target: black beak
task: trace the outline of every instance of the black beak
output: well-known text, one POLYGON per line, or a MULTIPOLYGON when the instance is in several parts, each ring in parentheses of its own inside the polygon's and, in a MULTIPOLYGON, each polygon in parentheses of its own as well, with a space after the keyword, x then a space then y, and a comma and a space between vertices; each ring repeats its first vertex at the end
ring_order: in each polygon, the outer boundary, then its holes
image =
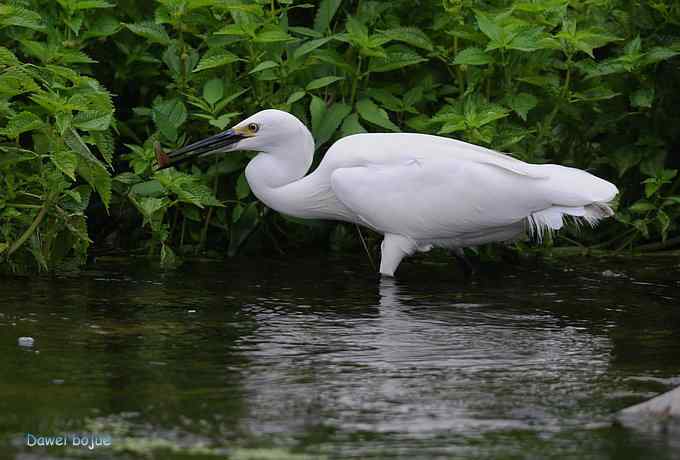
POLYGON ((159 166, 156 170, 161 170, 188 161, 192 160, 200 156, 229 146, 246 137, 230 129, 226 131, 188 145, 167 154, 163 153, 158 147, 156 153, 157 161, 159 166))

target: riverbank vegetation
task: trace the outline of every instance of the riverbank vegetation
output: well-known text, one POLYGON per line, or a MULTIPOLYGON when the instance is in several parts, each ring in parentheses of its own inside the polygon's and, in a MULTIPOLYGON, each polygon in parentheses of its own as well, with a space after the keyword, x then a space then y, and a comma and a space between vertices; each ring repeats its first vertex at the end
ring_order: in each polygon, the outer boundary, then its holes
POLYGON ((252 195, 242 172, 251 155, 239 153, 160 172, 154 172, 154 143, 168 150, 214 133, 263 108, 287 109, 305 121, 315 135, 318 161, 333 140, 363 131, 412 131, 450 136, 510 153, 529 162, 553 162, 589 170, 619 185, 617 214, 596 231, 570 229, 542 244, 549 246, 578 246, 618 252, 660 250, 680 244, 680 111, 680 4, 660 1, 604 0, 528 0, 524 1, 406 0, 387 2, 364 0, 158 0, 150 3, 127 0, 11 0, 0 4, 0 265, 5 272, 61 270, 83 264, 89 256, 106 253, 149 254, 171 268, 188 255, 220 256, 260 250, 284 252, 296 246, 314 244, 340 251, 362 250, 353 228, 340 224, 296 221, 266 210, 252 195))

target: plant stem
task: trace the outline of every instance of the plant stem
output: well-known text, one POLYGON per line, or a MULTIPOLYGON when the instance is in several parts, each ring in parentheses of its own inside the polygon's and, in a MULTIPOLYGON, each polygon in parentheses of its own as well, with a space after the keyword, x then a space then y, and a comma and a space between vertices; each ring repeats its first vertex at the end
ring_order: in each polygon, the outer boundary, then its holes
MULTIPOLYGON (((459 93, 459 97, 462 97, 465 91, 462 72, 460 64, 456 68, 456 78, 458 81, 459 93)), ((457 35, 454 39, 454 60, 457 56, 458 52, 458 39, 457 35)))
POLYGON ((637 229, 630 229, 623 232, 604 242, 591 246, 590 245, 590 249, 596 249, 605 248, 611 245, 615 242, 623 238, 625 238, 632 234, 637 232, 637 229))
POLYGON ((627 239, 624 243, 617 248, 614 252, 616 254, 620 253, 621 251, 634 242, 634 240, 638 237, 637 233, 634 233, 631 237, 627 239))
POLYGON ((47 214, 48 208, 48 203, 43 204, 43 205, 33 221, 27 230, 21 235, 19 239, 14 242, 7 252, 7 257, 11 256, 15 252, 22 246, 35 231, 41 223, 47 214))
POLYGON ((362 57, 359 54, 358 60, 358 64, 357 69, 356 76, 352 84, 351 97, 351 106, 353 106, 356 101, 356 96, 358 83, 361 78, 362 57))
POLYGON ((642 245, 635 247, 636 251, 645 252, 652 252, 664 249, 675 246, 680 245, 680 236, 665 240, 664 241, 642 245))
POLYGON ((7 203, 6 206, 9 207, 21 208, 32 209, 39 209, 43 207, 39 205, 26 204, 8 203, 7 203))
POLYGON ((214 208, 210 207, 208 211, 208 213, 201 234, 200 242, 198 247, 197 250, 200 249, 204 248, 205 244, 207 238, 208 228, 210 224, 214 208))

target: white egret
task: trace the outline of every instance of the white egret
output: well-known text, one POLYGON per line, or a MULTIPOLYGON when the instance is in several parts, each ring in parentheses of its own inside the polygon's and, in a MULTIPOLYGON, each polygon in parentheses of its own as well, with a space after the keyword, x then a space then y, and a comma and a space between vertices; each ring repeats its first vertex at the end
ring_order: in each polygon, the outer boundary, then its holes
POLYGON ((380 273, 391 277, 404 257, 436 247, 450 248, 460 252, 463 248, 499 241, 510 241, 529 233, 541 238, 544 233, 561 229, 566 216, 592 225, 614 213, 608 203, 619 193, 615 185, 582 170, 552 164, 534 165, 486 148, 456 140, 432 135, 407 133, 369 133, 352 135, 341 139, 332 145, 315 171, 306 175, 312 163, 315 143, 311 133, 299 119, 286 112, 272 109, 259 112, 226 131, 159 157, 160 169, 192 158, 236 150, 259 151, 246 167, 246 178, 255 196, 273 210, 299 218, 339 220, 362 225, 382 234, 380 273))

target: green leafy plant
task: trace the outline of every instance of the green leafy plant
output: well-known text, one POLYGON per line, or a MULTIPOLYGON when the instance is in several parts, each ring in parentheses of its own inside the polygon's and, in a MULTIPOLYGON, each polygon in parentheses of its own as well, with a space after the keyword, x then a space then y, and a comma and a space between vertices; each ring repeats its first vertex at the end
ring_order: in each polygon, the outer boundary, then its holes
POLYGON ((103 7, 105 2, 59 2, 64 9, 59 13, 64 21, 63 29, 49 28, 36 12, 20 6, 0 5, 0 31, 7 39, 2 43, 15 45, 17 53, 4 46, 0 48, 0 181, 0 255, 5 269, 20 270, 32 266, 45 270, 84 261, 90 241, 86 224, 85 212, 94 190, 105 207, 109 205, 111 194, 110 172, 114 150, 114 141, 112 132, 114 108, 110 94, 98 81, 75 70, 78 65, 95 62, 65 37, 82 26, 86 9, 103 7))
POLYGON ((230 254, 261 248, 278 251, 311 240, 347 251, 353 229, 305 223, 269 212, 251 194, 243 172, 250 155, 236 153, 159 173, 154 170, 154 143, 170 150, 215 133, 264 107, 291 111, 309 126, 316 140, 317 163, 331 143, 344 136, 369 131, 411 131, 450 136, 503 151, 530 162, 552 162, 592 170, 614 181, 621 190, 616 217, 599 232, 565 233, 546 245, 578 245, 579 250, 658 250, 678 244, 680 208, 677 149, 680 144, 677 76, 680 64, 680 6, 666 2, 544 0, 471 2, 467 0, 393 1, 322 0, 313 4, 300 0, 159 0, 141 3, 128 0, 23 0, 0 6, 0 134, 1 138, 0 257, 14 267, 36 261, 41 268, 53 268, 59 259, 51 249, 66 231, 72 233, 65 252, 83 262, 89 242, 84 215, 96 214, 98 204, 117 210, 108 219, 137 215, 139 220, 126 225, 144 229, 144 238, 125 250, 144 250, 169 267, 179 264, 179 256, 206 252, 230 254), (78 232, 70 232, 60 208, 79 223, 78 232), (116 95, 116 119, 105 86, 116 95), (65 209, 70 200, 78 201, 80 208, 65 209))

